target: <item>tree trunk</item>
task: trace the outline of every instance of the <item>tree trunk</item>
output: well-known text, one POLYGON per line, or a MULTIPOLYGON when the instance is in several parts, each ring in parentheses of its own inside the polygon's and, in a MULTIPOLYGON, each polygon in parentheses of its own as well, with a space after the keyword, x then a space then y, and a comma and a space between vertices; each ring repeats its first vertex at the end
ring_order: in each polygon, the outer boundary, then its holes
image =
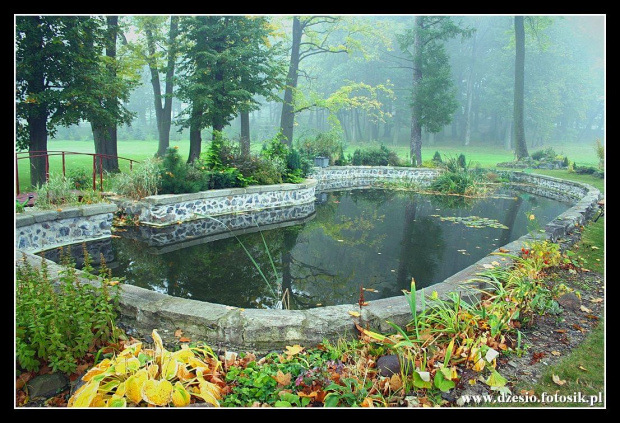
MULTIPOLYGON (((36 102, 28 103, 28 110, 27 119, 29 135, 29 153, 38 157, 29 158, 30 166, 30 179, 32 187, 37 187, 46 183, 47 179, 46 165, 47 161, 47 137, 48 139, 47 124, 48 110, 42 103, 36 102)), ((42 93, 45 89, 45 75, 42 67, 35 67, 27 81, 29 90, 34 93, 42 93)), ((39 49, 43 48, 43 36, 40 32, 37 37, 33 36, 31 49, 39 49)), ((41 20, 37 17, 33 17, 37 21, 41 20)))
MULTIPOLYGON (((170 134, 172 110, 172 102, 176 53, 177 50, 176 39, 178 35, 178 30, 179 16, 171 16, 168 39, 168 57, 165 80, 165 87, 164 104, 162 107, 162 98, 160 81, 159 76, 159 69, 149 63, 152 78, 151 79, 154 95, 154 103, 156 115, 158 135, 158 150, 156 154, 160 157, 164 156, 170 144, 170 134)), ((149 36, 150 31, 148 28, 146 31, 149 51, 149 55, 152 56, 156 53, 155 44, 152 35, 149 36)))
POLYGON ((192 119, 191 119, 189 135, 190 141, 190 149, 188 158, 187 163, 193 163, 200 156, 201 152, 201 130, 199 125, 200 119, 200 113, 195 107, 192 110, 192 119))
MULTIPOLYGON (((100 159, 96 159, 96 168, 98 172, 102 170, 110 173, 119 172, 117 153, 117 129, 115 123, 101 123, 95 117, 91 122, 95 147, 95 153, 105 155, 100 159), (99 169, 101 165, 104 169, 99 169)), ((113 63, 116 59, 116 45, 118 30, 118 16, 106 16, 108 31, 106 40, 106 55, 113 63)), ((116 78, 116 71, 113 65, 107 65, 106 70, 112 78, 116 78)))
POLYGON ((418 86, 422 78, 422 73, 420 60, 421 58, 421 38, 419 33, 422 23, 422 16, 415 16, 415 23, 414 46, 413 77, 413 90, 414 96, 412 109, 411 122, 410 158, 411 164, 420 167, 422 162, 421 154, 422 138, 422 129, 420 121, 421 113, 419 104, 416 98, 416 93, 418 89, 418 86))
POLYGON ((37 187, 47 182, 47 173, 46 169, 47 157, 47 114, 40 105, 32 105, 40 110, 35 113, 30 113, 31 117, 28 118, 29 138, 29 153, 37 157, 30 157, 30 177, 32 186, 37 187))
POLYGON ((512 138, 513 133, 512 126, 512 121, 508 120, 506 124, 506 127, 504 135, 504 149, 507 150, 511 150, 513 145, 512 138))
POLYGON ((516 44, 515 67, 514 107, 514 121, 515 143, 515 151, 516 159, 518 160, 529 156, 526 143, 524 131, 524 76, 525 54, 525 43, 524 20, 523 16, 515 16, 515 38, 516 44))
POLYGON ((303 32, 299 18, 296 15, 293 20, 292 47, 289 69, 286 82, 286 86, 282 108, 280 127, 283 138, 282 142, 292 147, 295 115, 293 100, 293 91, 297 88, 299 62, 300 58, 300 45, 303 32))
POLYGON ((247 157, 250 155, 250 126, 249 111, 242 111, 240 114, 240 149, 242 156, 247 157))
POLYGON ((476 50, 476 33, 474 32, 472 39, 472 53, 469 74, 467 82, 467 101, 465 113, 465 135, 463 145, 468 146, 470 145, 471 135, 471 124, 472 106, 474 78, 475 73, 474 66, 475 68, 476 50))

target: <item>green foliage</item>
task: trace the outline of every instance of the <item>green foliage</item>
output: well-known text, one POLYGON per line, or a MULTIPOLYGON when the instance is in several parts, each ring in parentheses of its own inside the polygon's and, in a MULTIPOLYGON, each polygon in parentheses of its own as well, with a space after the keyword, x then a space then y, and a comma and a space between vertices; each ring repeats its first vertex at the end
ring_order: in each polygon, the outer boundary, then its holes
MULTIPOLYGON (((160 193, 165 194, 171 194, 192 193, 207 190, 211 182, 209 176, 200 162, 190 163, 185 162, 180 156, 177 148, 168 148, 164 157, 161 163, 160 178, 160 193)), ((215 153, 209 152, 215 157, 219 158, 215 153)))
POLYGON ((50 174, 47 183, 39 186, 36 190, 37 197, 35 203, 37 207, 44 209, 54 208, 63 205, 75 205, 79 203, 78 198, 73 181, 59 174, 50 174))
POLYGON ((17 200, 15 200, 15 211, 16 213, 20 213, 24 212, 26 206, 30 200, 31 199, 30 197, 28 198, 22 202, 20 202, 17 200))
MULTIPOLYGON (((63 256, 59 287, 50 280, 46 262, 42 261, 40 268, 32 265, 24 258, 16 267, 16 305, 15 309, 16 331, 16 357, 20 368, 29 371, 36 371, 44 363, 48 363, 52 370, 70 373, 76 370, 77 360, 84 357, 93 347, 116 339, 115 324, 119 295, 118 281, 112 282, 103 261, 100 269, 101 283, 94 285, 81 280, 68 254, 63 256)), ((92 269, 88 252, 84 249, 84 278, 92 280, 96 277, 90 273, 92 269)))
POLYGON ((68 171, 68 178, 74 183, 75 189, 82 190, 92 189, 92 181, 93 177, 92 174, 88 174, 84 168, 73 168, 68 171))
POLYGON ((160 169, 161 164, 161 160, 157 158, 150 158, 138 163, 130 172, 122 172, 115 174, 111 177, 111 182, 112 190, 119 195, 127 197, 136 200, 149 196, 158 194, 161 181, 160 169))
POLYGON ((552 147, 550 147, 544 150, 539 150, 531 154, 531 158, 537 161, 539 161, 543 159, 548 160, 550 161, 555 159, 557 155, 552 147))
MULTIPOLYGON (((329 358, 329 353, 317 350, 308 353, 304 352, 292 355, 283 355, 272 352, 263 357, 260 361, 251 360, 244 366, 234 366, 229 368, 226 374, 226 382, 232 386, 232 392, 225 396, 222 401, 222 406, 233 407, 250 407, 256 402, 276 406, 307 406, 310 402, 310 398, 300 397, 297 393, 308 387, 327 386, 331 381, 327 369, 339 365, 329 358)), ((245 358, 245 354, 241 354, 241 360, 245 358)))
POLYGON ((440 153, 438 152, 440 151, 436 151, 433 156, 432 161, 438 163, 442 163, 443 161, 440 153))
POLYGON ((396 152, 392 151, 387 147, 382 144, 379 148, 357 149, 355 150, 351 159, 351 164, 357 166, 361 165, 368 166, 402 166, 403 164, 396 152))
POLYGON ((322 132, 314 137, 310 136, 302 138, 298 141, 298 148, 302 156, 303 156, 312 162, 316 156, 328 157, 330 164, 334 164, 336 160, 344 160, 343 154, 344 148, 340 133, 334 130, 326 132, 322 132))
POLYGON ((597 139, 595 148, 597 156, 599 160, 599 170, 603 170, 604 169, 604 165, 605 157, 604 147, 600 140, 601 139, 597 139))

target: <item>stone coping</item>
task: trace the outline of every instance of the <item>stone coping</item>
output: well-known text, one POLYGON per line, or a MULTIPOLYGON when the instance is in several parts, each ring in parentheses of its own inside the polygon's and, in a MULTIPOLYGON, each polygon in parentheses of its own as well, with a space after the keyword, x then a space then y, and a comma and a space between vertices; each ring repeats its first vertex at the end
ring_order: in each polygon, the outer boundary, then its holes
MULTIPOLYGON (((306 310, 245 309, 218 304, 174 297, 131 285, 122 285, 120 322, 134 329, 143 335, 149 335, 155 328, 166 342, 175 342, 174 331, 181 328, 187 337, 205 342, 213 348, 261 352, 281 350, 290 345, 315 346, 327 339, 333 341, 339 338, 357 338, 357 325, 382 332, 393 330, 388 321, 403 327, 412 319, 410 307, 404 295, 373 301, 367 306, 361 308, 356 304, 322 307, 306 310), (349 312, 361 312, 357 318, 349 312)), ((440 298, 447 298, 447 293, 460 292, 466 301, 475 301, 479 294, 478 288, 488 286, 488 280, 478 274, 485 269, 485 265, 497 260, 495 254, 502 248, 516 253, 534 239, 528 234, 496 250, 477 262, 442 282, 425 289, 426 292, 437 291, 440 298)), ((589 185, 567 181, 571 187, 579 189, 583 195, 571 208, 545 226, 546 234, 539 234, 541 238, 559 239, 572 233, 577 227, 593 217, 597 209, 596 203, 601 197, 601 192, 589 185)), ((530 175, 528 183, 536 182, 562 184, 563 179, 538 175, 530 175)), ((56 280, 59 266, 49 261, 50 280, 56 280)), ((36 265, 45 259, 25 252, 25 259, 36 265)), ((16 249, 15 261, 22 260, 22 253, 16 249)), ((505 266, 511 264, 509 260, 501 263, 505 266)), ((522 175, 515 175, 515 181, 522 175)), ((418 295, 418 308, 421 300, 418 295)))
POLYGON ((24 212, 15 214, 15 227, 17 228, 31 225, 37 223, 80 217, 86 217, 108 213, 113 213, 117 211, 117 205, 112 203, 97 203, 91 205, 73 206, 50 210, 40 210, 30 211, 28 207, 24 212))

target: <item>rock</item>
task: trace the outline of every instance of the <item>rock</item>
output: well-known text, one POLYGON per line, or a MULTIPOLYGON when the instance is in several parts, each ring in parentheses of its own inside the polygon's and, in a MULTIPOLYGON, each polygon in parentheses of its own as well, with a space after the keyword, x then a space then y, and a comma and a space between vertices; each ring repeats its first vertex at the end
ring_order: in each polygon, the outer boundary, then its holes
POLYGON ((52 373, 37 376, 30 380, 27 384, 28 393, 30 398, 45 397, 50 397, 57 394, 69 386, 69 380, 63 373, 52 373))
MULTIPOLYGON (((400 375, 401 373, 401 366, 399 358, 397 355, 386 355, 381 357, 377 360, 376 367, 380 376, 386 376, 390 377, 394 374, 400 375)), ((402 370, 406 370, 405 374, 412 374, 414 365, 410 364, 407 369, 402 369, 402 370)))
POLYGON ((572 292, 567 292, 557 299, 558 304, 564 308, 569 310, 576 311, 580 311, 581 302, 579 298, 572 292))

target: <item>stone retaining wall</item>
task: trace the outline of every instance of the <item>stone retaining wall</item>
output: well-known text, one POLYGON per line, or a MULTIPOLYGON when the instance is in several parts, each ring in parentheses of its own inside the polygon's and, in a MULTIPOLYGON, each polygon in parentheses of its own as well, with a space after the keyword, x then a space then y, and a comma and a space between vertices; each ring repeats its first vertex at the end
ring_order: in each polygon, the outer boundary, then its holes
MULTIPOLYGON (((142 335, 149 335, 155 328, 166 342, 175 342, 174 331, 179 328, 191 339, 204 341, 215 349, 233 349, 243 351, 265 352, 284 349, 288 345, 315 346, 325 339, 336 340, 340 337, 357 337, 356 324, 383 332, 393 330, 388 321, 403 326, 411 320, 410 307, 403 295, 374 301, 362 308, 360 317, 353 317, 349 312, 361 310, 357 304, 323 307, 307 310, 278 310, 246 309, 174 297, 130 285, 122 285, 120 323, 128 326, 142 335)), ((574 206, 547 225, 545 236, 555 241, 573 232, 576 227, 592 217, 596 210, 596 203, 601 197, 600 192, 589 185, 565 181, 557 178, 516 172, 510 178, 515 182, 531 190, 542 188, 549 194, 555 195, 559 192, 570 193, 574 206)), ((465 299, 475 300, 477 287, 484 285, 484 281, 471 283, 484 268, 497 258, 491 254, 471 266, 432 287, 444 299, 449 292, 461 292, 465 299)), ((339 175, 345 180, 362 180, 353 169, 326 169, 313 174, 319 181, 339 175)), ((511 251, 519 251, 521 247, 532 241, 531 235, 526 235, 503 247, 511 251)), ((35 264, 40 263, 42 259, 34 254, 27 254, 25 259, 35 264)), ((60 267, 50 261, 49 265, 51 281, 60 267)), ((423 168, 419 179, 431 178, 431 173, 423 168)), ((373 175, 398 175, 393 172, 381 173, 367 169, 373 175)), ((16 251, 15 261, 21 260, 21 251, 16 251)), ((241 206, 247 203, 237 203, 241 206)))
POLYGON ((205 191, 188 194, 169 194, 146 197, 140 201, 129 201, 114 197, 110 198, 117 203, 119 207, 127 213, 138 217, 141 224, 156 226, 164 226, 199 219, 203 216, 217 216, 242 212, 279 208, 306 204, 314 202, 316 181, 308 178, 303 184, 285 184, 214 190, 205 191))
POLYGON ((68 244, 94 240, 111 236, 113 215, 117 208, 115 204, 98 203, 93 205, 74 207, 68 207, 56 210, 32 211, 26 211, 15 215, 15 248, 23 251, 36 252, 68 244))
POLYGON ((318 181, 316 190, 322 192, 341 189, 370 186, 377 181, 389 181, 406 183, 421 187, 426 187, 436 178, 441 171, 437 169, 423 168, 394 167, 384 166, 377 167, 367 166, 349 166, 343 167, 333 166, 324 168, 315 168, 310 176, 318 181))

